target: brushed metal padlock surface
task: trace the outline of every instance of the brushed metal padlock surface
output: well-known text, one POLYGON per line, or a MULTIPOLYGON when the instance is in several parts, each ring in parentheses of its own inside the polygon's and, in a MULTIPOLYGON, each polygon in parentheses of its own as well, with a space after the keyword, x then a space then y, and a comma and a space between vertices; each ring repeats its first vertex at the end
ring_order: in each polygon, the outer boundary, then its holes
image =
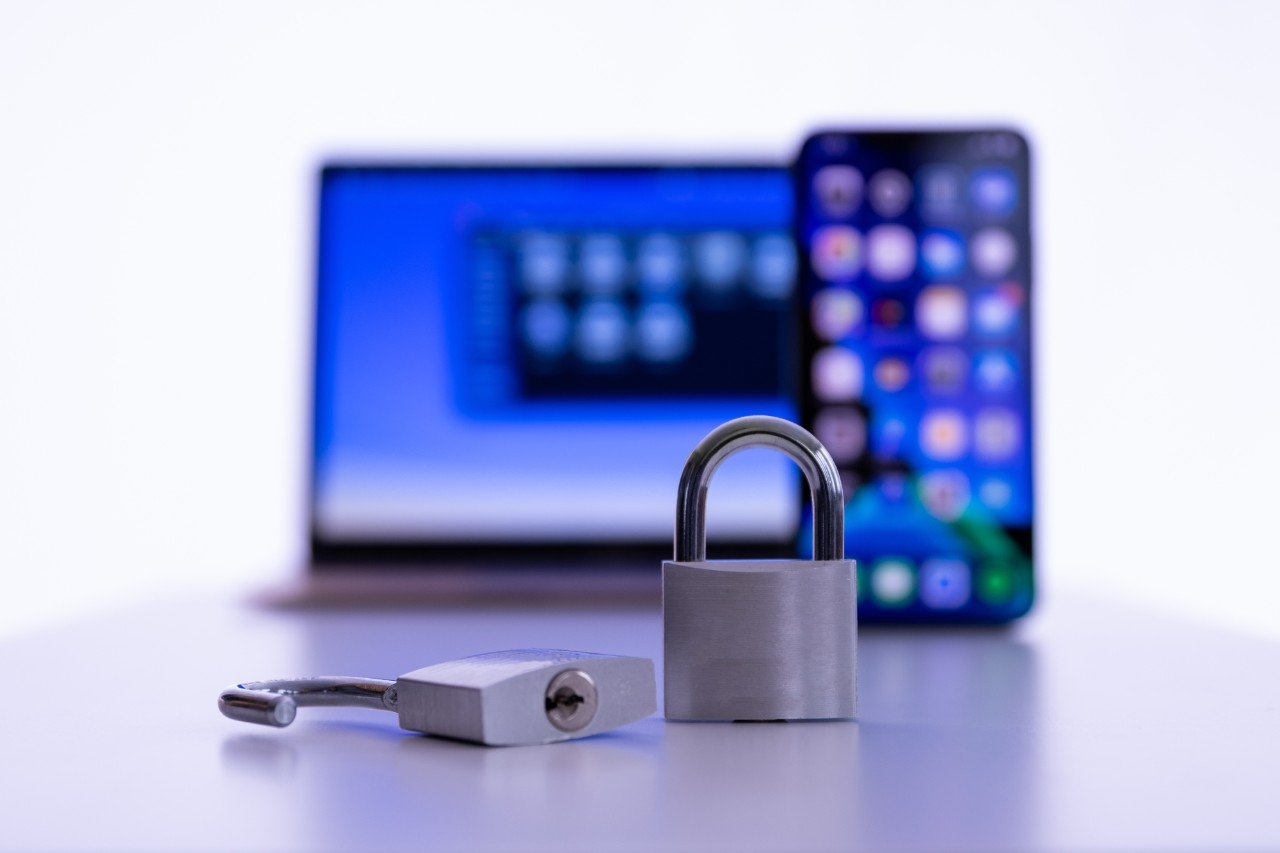
POLYGON ((656 683, 651 660, 562 650, 522 649, 474 656, 430 666, 400 676, 397 680, 400 726, 405 729, 492 745, 543 743, 588 736, 638 720, 656 711, 656 683))
POLYGON ((663 563, 664 709, 667 719, 715 721, 848 718, 856 715, 856 563, 843 559, 843 494, 835 463, 816 437, 789 421, 764 415, 735 419, 712 431, 692 452, 681 478, 678 497, 674 560, 663 563), (777 448, 798 463, 809 485, 814 505, 814 561, 706 561, 705 520, 707 493, 711 477, 721 462, 735 452, 758 446, 777 448))
POLYGON ((541 744, 585 737, 643 719, 656 710, 656 686, 653 661, 643 658, 550 649, 521 649, 482 654, 421 668, 392 680, 331 676, 250 682, 235 685, 221 692, 218 705, 225 717, 279 728, 293 723, 298 705, 363 707, 397 712, 401 728, 416 732, 496 746, 541 744))

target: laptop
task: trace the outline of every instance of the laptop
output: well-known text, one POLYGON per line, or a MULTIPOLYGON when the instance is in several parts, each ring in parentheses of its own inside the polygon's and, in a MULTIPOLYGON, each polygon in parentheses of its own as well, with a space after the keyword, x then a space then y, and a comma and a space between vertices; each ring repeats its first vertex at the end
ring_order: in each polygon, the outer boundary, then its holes
MULTIPOLYGON (((271 598, 292 604, 519 599, 659 599, 661 561, 671 555, 677 484, 686 457, 704 434, 728 419, 752 413, 796 419, 793 295, 797 261, 791 231, 794 191, 785 165, 753 163, 526 164, 337 162, 320 169, 316 216, 315 303, 308 499, 309 559, 304 581, 271 598)), ((783 455, 749 449, 723 464, 708 494, 708 533, 713 556, 768 557, 794 554, 802 497, 799 473, 783 455)))

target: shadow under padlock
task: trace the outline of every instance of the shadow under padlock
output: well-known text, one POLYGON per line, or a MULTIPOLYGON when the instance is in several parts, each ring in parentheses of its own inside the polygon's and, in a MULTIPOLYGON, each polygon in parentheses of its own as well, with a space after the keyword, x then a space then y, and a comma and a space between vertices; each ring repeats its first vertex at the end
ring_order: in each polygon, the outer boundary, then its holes
POLYGON ((678 495, 674 560, 663 563, 664 672, 665 715, 669 720, 710 721, 832 719, 856 715, 856 575, 854 561, 843 559, 844 500, 837 468, 828 451, 811 433, 788 421, 770 416, 750 416, 729 421, 709 433, 692 452, 681 476, 678 495), (814 561, 708 561, 706 557, 706 498, 711 477, 724 459, 741 450, 760 446, 778 449, 799 464, 809 485, 814 504, 814 561))

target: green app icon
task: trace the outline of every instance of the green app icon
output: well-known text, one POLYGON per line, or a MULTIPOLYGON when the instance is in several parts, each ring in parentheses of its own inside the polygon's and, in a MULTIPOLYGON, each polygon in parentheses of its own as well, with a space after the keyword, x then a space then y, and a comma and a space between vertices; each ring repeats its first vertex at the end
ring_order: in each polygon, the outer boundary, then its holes
POLYGON ((978 574, 978 595, 985 602, 992 605, 1001 605, 1006 604, 1013 598, 1017 584, 1017 576, 1014 568, 1006 563, 1000 562, 992 562, 982 566, 978 574))

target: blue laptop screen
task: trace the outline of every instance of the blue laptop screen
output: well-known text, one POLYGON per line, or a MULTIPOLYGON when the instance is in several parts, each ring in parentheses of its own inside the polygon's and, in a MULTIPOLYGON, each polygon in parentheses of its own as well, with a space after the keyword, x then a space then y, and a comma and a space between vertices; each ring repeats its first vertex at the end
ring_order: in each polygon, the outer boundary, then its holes
MULTIPOLYGON (((447 544, 669 543, 679 474, 694 443, 728 418, 760 412, 794 419, 791 303, 796 261, 791 234, 792 188, 785 169, 756 167, 338 167, 323 170, 320 192, 312 477, 312 536, 319 542, 447 544)), ((713 483, 708 504, 711 535, 741 542, 783 542, 796 533, 799 475, 781 455, 752 449, 727 461, 713 483)))

